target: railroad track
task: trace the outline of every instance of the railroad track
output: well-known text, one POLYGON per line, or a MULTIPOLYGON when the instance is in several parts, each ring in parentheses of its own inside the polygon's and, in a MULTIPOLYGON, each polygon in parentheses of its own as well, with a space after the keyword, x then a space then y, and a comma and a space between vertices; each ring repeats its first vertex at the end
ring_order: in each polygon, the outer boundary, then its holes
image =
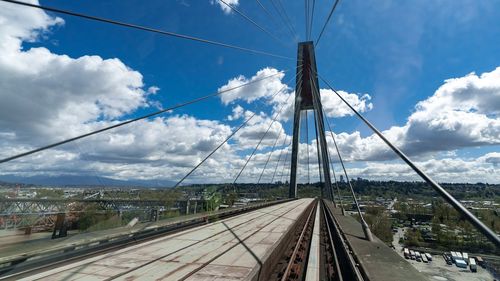
POLYGON ((274 265, 274 269, 270 276, 261 280, 278 280, 282 281, 289 280, 304 280, 306 271, 308 258, 314 223, 315 212, 316 212, 317 201, 314 201, 308 208, 306 212, 307 216, 298 221, 296 229, 291 238, 288 246, 284 251, 279 261, 274 265))
POLYGON ((344 281, 359 281, 368 280, 359 269, 356 262, 353 257, 352 252, 344 236, 340 231, 337 223, 331 211, 326 204, 322 200, 321 207, 323 215, 322 219, 323 249, 325 262, 323 272, 323 280, 344 281))
POLYGON ((291 256, 288 264, 282 276, 281 281, 292 280, 301 280, 304 278, 306 271, 307 261, 310 245, 313 227, 314 227, 314 217, 316 208, 312 207, 310 212, 299 237, 296 244, 293 252, 291 256))
POLYGON ((328 280, 343 281, 343 278, 341 274, 339 274, 341 271, 337 255, 332 232, 332 221, 328 217, 326 207, 322 204, 320 204, 321 212, 322 216, 320 218, 321 223, 322 227, 321 226, 322 249, 324 261, 324 266, 322 274, 324 280, 328 280))

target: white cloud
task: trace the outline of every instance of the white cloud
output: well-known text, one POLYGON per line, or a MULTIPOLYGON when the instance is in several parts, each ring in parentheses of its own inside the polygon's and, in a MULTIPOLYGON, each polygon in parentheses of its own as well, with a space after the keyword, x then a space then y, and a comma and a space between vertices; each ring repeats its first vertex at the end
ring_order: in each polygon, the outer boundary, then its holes
POLYGON ((88 130, 88 123, 99 119, 108 120, 131 112, 139 107, 147 106, 141 73, 130 69, 117 59, 103 59, 98 56, 84 56, 77 58, 51 53, 48 49, 40 47, 23 50, 22 41, 35 40, 52 26, 63 23, 62 19, 50 17, 40 10, 21 7, 7 3, 0 3, 0 73, 1 96, 0 111, 0 132, 14 132, 19 140, 33 143, 34 136, 46 142, 71 136, 88 130))
MULTIPOLYGON (((295 92, 283 82, 285 73, 273 68, 264 68, 249 79, 241 75, 230 80, 218 90, 222 91, 242 85, 246 83, 262 79, 268 76, 275 75, 275 76, 221 95, 221 100, 225 105, 242 100, 247 103, 251 103, 261 99, 265 100, 266 104, 273 106, 273 113, 277 112, 283 107, 282 113, 280 115, 278 120, 287 121, 293 118, 294 108, 294 99, 289 96, 295 96, 295 92)), ((325 114, 329 117, 338 117, 351 116, 354 114, 330 89, 320 89, 322 103, 325 114)), ((374 105, 370 102, 371 98, 368 94, 360 95, 343 91, 338 92, 357 110, 361 112, 366 112, 372 109, 374 105)))
MULTIPOLYGON (((320 89, 322 103, 325 114, 329 117, 339 117, 350 116, 354 115, 353 111, 348 107, 345 104, 332 90, 328 89, 320 89)), ((343 91, 338 91, 339 94, 352 106, 359 112, 364 112, 372 110, 373 104, 370 102, 371 98, 368 94, 361 95, 350 93, 343 91)))
MULTIPOLYGON (((53 53, 46 48, 23 49, 22 42, 38 40, 52 28, 63 24, 62 19, 50 17, 41 10, 24 8, 0 2, 0 144, 0 157, 6 157, 52 142, 110 125, 141 108, 160 105, 149 100, 160 90, 154 86, 146 87, 141 74, 129 68, 118 58, 106 59, 90 55, 77 58, 53 53)), ((215 120, 201 120, 185 115, 169 115, 150 120, 146 120, 96 136, 2 165, 1 173, 26 175, 47 174, 96 174, 123 179, 179 179, 228 136, 233 128, 215 120)), ((454 150, 466 147, 500 144, 500 67, 492 72, 447 80, 431 97, 419 103, 405 125, 393 127, 383 133, 410 155, 421 155, 429 152, 454 150)), ((241 181, 253 181, 260 173, 276 137, 280 134, 279 145, 287 135, 282 133, 284 124, 293 114, 293 90, 283 83, 284 73, 272 68, 264 68, 251 77, 237 76, 218 90, 223 90, 275 74, 272 78, 221 95, 222 104, 234 106, 228 120, 243 120, 254 114, 236 102, 252 103, 261 100, 271 113, 267 114, 259 111, 255 118, 191 177, 187 181, 230 181, 243 165, 245 158, 241 150, 254 147, 267 129, 278 109, 284 106, 284 113, 273 125, 254 158, 242 176, 241 181), (269 98, 284 86, 285 90, 273 99, 269 98)), ((442 181, 478 181, 482 178, 493 181, 498 172, 500 153, 490 153, 475 159, 462 159, 452 156, 439 160, 421 160, 418 164, 442 181)), ((375 135, 364 137, 358 132, 348 133, 336 134, 343 155, 348 161, 389 160, 395 157, 375 135)), ((412 179, 412 172, 402 164, 369 162, 364 168, 350 168, 353 176, 376 178, 389 175, 402 179, 412 179)), ((324 110, 329 117, 342 117, 352 115, 330 90, 321 89, 324 110)), ((340 92, 360 112, 371 111, 370 96, 340 92)), ((304 180, 306 153, 299 155, 301 179, 304 180)), ((271 163, 276 163, 281 149, 289 156, 289 148, 280 147, 271 157, 271 163)), ((313 160, 316 150, 314 141, 308 148, 313 160)), ((334 156, 333 145, 329 139, 329 146, 334 156)), ((301 143, 301 148, 304 152, 307 146, 301 143)))
MULTIPOLYGON (((410 115, 407 122, 404 126, 394 126, 382 133, 406 153, 412 155, 421 155, 432 152, 441 151, 447 151, 470 147, 500 144, 500 67, 490 72, 479 76, 472 74, 459 78, 446 80, 444 84, 430 97, 418 103, 415 112, 410 115)), ((385 160, 397 157, 374 135, 362 138, 359 132, 343 133, 338 134, 339 145, 344 155, 351 160, 385 160)))
POLYGON ((210 0, 210 3, 213 5, 217 4, 225 14, 230 14, 232 13, 232 9, 228 6, 229 5, 236 7, 239 5, 239 0, 223 0, 225 3, 222 2, 223 1, 217 0, 210 0), (225 4, 226 2, 228 5, 227 5, 225 4))
POLYGON ((239 88, 221 95, 221 100, 225 105, 236 102, 238 100, 243 100, 249 103, 262 98, 269 98, 276 94, 279 90, 283 88, 287 89, 288 87, 281 82, 285 74, 273 68, 265 68, 260 70, 253 76, 249 79, 242 75, 229 80, 227 84, 219 88, 219 92, 242 85, 254 81, 261 80, 263 81, 256 82, 247 86, 239 88), (272 77, 265 79, 263 79, 271 75, 272 77))
POLYGON ((240 150, 254 148, 263 137, 262 143, 259 147, 260 151, 261 150, 273 145, 277 137, 278 138, 283 139, 285 135, 283 132, 283 126, 279 121, 272 122, 272 119, 268 118, 264 116, 257 116, 258 121, 251 123, 243 128, 236 134, 234 138, 236 142, 235 147, 240 150))
MULTIPOLYGON (((125 115, 151 104, 147 96, 157 94, 160 88, 152 86, 145 90, 142 74, 128 67, 118 59, 104 59, 98 56, 84 56, 77 58, 56 54, 45 48, 23 49, 22 44, 25 40, 34 41, 49 30, 52 26, 62 24, 62 19, 50 17, 39 9, 30 9, 0 2, 0 100, 0 147, 0 157, 7 157, 53 142, 117 123, 125 115)), ((140 121, 111 131, 11 162, 2 166, 2 174, 20 174, 25 175, 79 173, 88 174, 93 171, 101 175, 117 178, 157 178, 176 179, 183 175, 228 136, 231 128, 217 121, 197 119, 193 117, 176 115, 140 121)), ((226 144, 210 163, 224 166, 227 158, 237 158, 226 144)))
POLYGON ((493 164, 494 167, 500 168, 500 153, 496 152, 492 152, 482 156, 479 158, 478 158, 479 160, 485 162, 483 163, 488 163, 493 164))
MULTIPOLYGON (((422 169, 434 179, 439 182, 450 182, 454 183, 461 182, 466 182, 473 183, 477 182, 498 183, 498 175, 500 172, 500 167, 487 161, 493 156, 489 153, 475 159, 450 158, 436 159, 431 159, 424 161, 417 161, 416 165, 422 169)), ((393 163, 371 162, 360 168, 350 168, 348 172, 353 177, 359 177, 384 180, 422 180, 409 166, 403 163, 393 163)))
POLYGON ((232 115, 230 115, 226 118, 230 121, 236 120, 240 119, 243 115, 244 113, 244 109, 239 104, 232 109, 232 115))

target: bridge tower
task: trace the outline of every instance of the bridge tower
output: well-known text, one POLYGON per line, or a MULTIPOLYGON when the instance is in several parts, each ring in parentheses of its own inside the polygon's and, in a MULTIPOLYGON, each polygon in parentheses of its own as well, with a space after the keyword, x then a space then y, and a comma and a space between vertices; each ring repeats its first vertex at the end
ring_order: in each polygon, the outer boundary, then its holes
POLYGON ((293 131, 292 150, 290 180, 289 193, 289 198, 297 198, 297 170, 301 116, 301 112, 312 110, 314 113, 319 146, 318 156, 320 160, 324 182, 321 192, 322 196, 328 196, 329 199, 335 202, 331 186, 331 182, 329 162, 328 149, 326 141, 324 126, 323 111, 319 91, 316 63, 315 58, 314 45, 312 41, 300 42, 298 46, 296 74, 295 108, 294 110, 293 131))

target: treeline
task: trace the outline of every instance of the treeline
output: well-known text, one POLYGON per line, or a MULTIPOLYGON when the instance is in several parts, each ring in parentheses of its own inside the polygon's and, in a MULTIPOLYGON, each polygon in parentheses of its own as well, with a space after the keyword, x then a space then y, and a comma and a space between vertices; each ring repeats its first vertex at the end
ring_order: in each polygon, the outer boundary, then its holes
MULTIPOLYGON (((424 182, 374 181, 363 179, 358 179, 356 180, 352 180, 351 182, 356 192, 361 195, 375 196, 377 197, 392 198, 402 196, 416 198, 423 198, 436 197, 438 195, 431 186, 424 182)), ((441 183, 441 185, 455 197, 460 200, 484 199, 500 201, 500 184, 474 183, 441 183)), ((342 183, 342 187, 347 187, 347 183, 342 183)))
MULTIPOLYGON (((500 254, 493 244, 483 235, 476 230, 473 226, 450 205, 438 200, 434 200, 431 208, 433 216, 431 221, 426 223, 427 227, 411 227, 405 234, 406 242, 406 246, 427 247, 444 250, 455 249, 468 252, 473 252, 495 254, 500 254)), ((491 229, 497 233, 500 233, 500 219, 493 209, 481 209, 479 210, 471 210, 477 217, 491 229)), ((396 217, 400 220, 405 221, 405 209, 402 207, 396 217)))
MULTIPOLYGON (((355 179, 350 181, 357 196, 365 196, 373 198, 379 197, 386 198, 401 198, 428 199, 440 196, 427 183, 423 182, 376 181, 361 179, 355 179)), ((460 200, 492 200, 500 202, 500 184, 470 183, 442 183, 441 185, 455 197, 460 200)), ((283 183, 279 182, 274 184, 238 184, 234 187, 240 192, 257 193, 264 198, 275 196, 288 196, 288 183, 283 183)), ((298 192, 300 197, 313 197, 321 195, 320 183, 298 184, 298 192)), ((349 188, 347 182, 340 182, 339 187, 342 195, 346 196, 350 194, 349 188)))

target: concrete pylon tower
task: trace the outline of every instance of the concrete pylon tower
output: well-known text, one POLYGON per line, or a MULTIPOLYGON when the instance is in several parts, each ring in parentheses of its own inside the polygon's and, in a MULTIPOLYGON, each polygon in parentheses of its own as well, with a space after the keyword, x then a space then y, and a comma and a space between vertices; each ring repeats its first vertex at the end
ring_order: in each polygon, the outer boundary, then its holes
POLYGON ((297 198, 297 169, 301 116, 301 112, 311 110, 314 112, 315 119, 319 144, 318 156, 322 165, 322 172, 324 183, 322 195, 328 196, 330 200, 334 200, 331 184, 328 150, 325 136, 323 112, 319 90, 314 49, 314 45, 312 41, 298 43, 297 66, 296 71, 297 75, 295 97, 295 103, 293 127, 292 155, 291 160, 290 186, 289 187, 289 198, 297 198))

